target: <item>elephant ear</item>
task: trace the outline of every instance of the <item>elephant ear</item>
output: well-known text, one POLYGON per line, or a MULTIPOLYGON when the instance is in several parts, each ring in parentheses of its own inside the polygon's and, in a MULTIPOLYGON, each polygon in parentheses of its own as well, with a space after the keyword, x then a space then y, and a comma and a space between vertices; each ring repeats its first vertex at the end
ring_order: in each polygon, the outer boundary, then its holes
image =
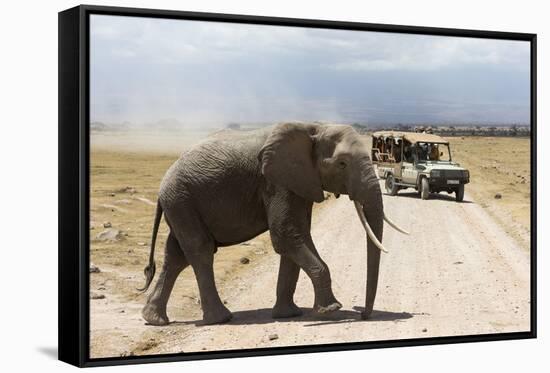
POLYGON ((277 125, 267 139, 259 154, 262 173, 269 182, 286 188, 305 199, 321 203, 324 199, 319 172, 314 161, 314 136, 317 132, 318 126, 295 123, 286 123, 277 125))

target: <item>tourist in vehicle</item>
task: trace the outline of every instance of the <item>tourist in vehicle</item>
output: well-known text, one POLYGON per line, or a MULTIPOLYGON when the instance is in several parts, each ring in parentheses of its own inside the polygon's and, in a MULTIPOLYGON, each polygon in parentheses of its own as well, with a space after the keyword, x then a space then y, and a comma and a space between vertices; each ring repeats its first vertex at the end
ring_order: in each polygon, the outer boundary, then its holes
POLYGON ((432 144, 431 143, 430 148, 429 160, 434 161, 438 161, 439 159, 439 148, 437 144, 432 144))

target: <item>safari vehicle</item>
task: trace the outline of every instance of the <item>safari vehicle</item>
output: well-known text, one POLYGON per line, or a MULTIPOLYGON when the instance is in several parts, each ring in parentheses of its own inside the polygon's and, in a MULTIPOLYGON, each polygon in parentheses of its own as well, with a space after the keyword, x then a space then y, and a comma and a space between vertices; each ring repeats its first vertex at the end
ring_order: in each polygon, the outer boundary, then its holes
POLYGON ((456 202, 463 201, 465 184, 469 183, 469 171, 452 161, 449 141, 437 135, 425 133, 390 131, 380 131, 372 134, 372 162, 377 165, 379 177, 385 179, 385 185, 387 192, 391 195, 396 195, 400 189, 413 188, 420 192, 421 199, 428 199, 431 192, 436 193, 444 191, 455 194, 456 202))

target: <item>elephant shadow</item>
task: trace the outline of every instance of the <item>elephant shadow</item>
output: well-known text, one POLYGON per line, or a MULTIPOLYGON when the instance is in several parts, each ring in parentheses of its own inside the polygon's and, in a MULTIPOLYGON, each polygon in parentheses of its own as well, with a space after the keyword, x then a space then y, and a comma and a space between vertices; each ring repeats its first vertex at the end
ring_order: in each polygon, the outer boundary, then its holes
MULTIPOLYGON (((246 325, 267 324, 281 322, 311 322, 304 325, 305 327, 344 323, 361 322, 374 322, 397 321, 413 318, 413 314, 406 312, 393 312, 389 311, 373 310, 371 316, 366 320, 361 320, 361 313, 365 308, 354 306, 352 310, 339 310, 325 315, 321 315, 314 313, 312 308, 302 307, 303 315, 291 318, 277 319, 272 319, 272 308, 266 308, 251 310, 237 311, 233 312, 233 317, 226 325, 246 325)), ((192 324, 198 326, 204 325, 202 320, 195 320, 193 321, 174 321, 170 324, 192 324)))

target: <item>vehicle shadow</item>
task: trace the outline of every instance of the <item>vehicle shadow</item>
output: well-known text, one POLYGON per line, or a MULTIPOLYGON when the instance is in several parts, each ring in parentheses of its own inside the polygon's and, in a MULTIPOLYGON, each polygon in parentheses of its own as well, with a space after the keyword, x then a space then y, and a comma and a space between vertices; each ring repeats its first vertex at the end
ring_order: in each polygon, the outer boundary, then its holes
MULTIPOLYGON (((309 324, 305 324, 306 327, 344 323, 357 322, 388 321, 397 321, 412 318, 413 314, 406 312, 397 312, 374 310, 368 320, 361 320, 361 313, 364 307, 353 307, 353 310, 339 310, 325 315, 321 315, 314 313, 312 308, 301 308, 304 314, 298 317, 279 319, 273 319, 271 315, 273 309, 269 308, 233 312, 233 318, 226 324, 231 325, 250 325, 265 324, 281 322, 312 322, 309 324)), ((203 326, 202 320, 196 320, 192 321, 173 321, 169 325, 188 325, 203 326)))
MULTIPOLYGON (((455 197, 456 196, 447 194, 444 192, 440 193, 430 193, 430 195, 429 199, 432 200, 439 200, 453 202, 457 203, 456 202, 455 197)), ((420 199, 419 193, 417 192, 398 192, 398 194, 394 197, 402 197, 409 198, 420 199)), ((472 201, 468 200, 464 199, 461 203, 475 203, 472 201)), ((384 193, 384 195, 391 195, 388 193, 384 193)))

